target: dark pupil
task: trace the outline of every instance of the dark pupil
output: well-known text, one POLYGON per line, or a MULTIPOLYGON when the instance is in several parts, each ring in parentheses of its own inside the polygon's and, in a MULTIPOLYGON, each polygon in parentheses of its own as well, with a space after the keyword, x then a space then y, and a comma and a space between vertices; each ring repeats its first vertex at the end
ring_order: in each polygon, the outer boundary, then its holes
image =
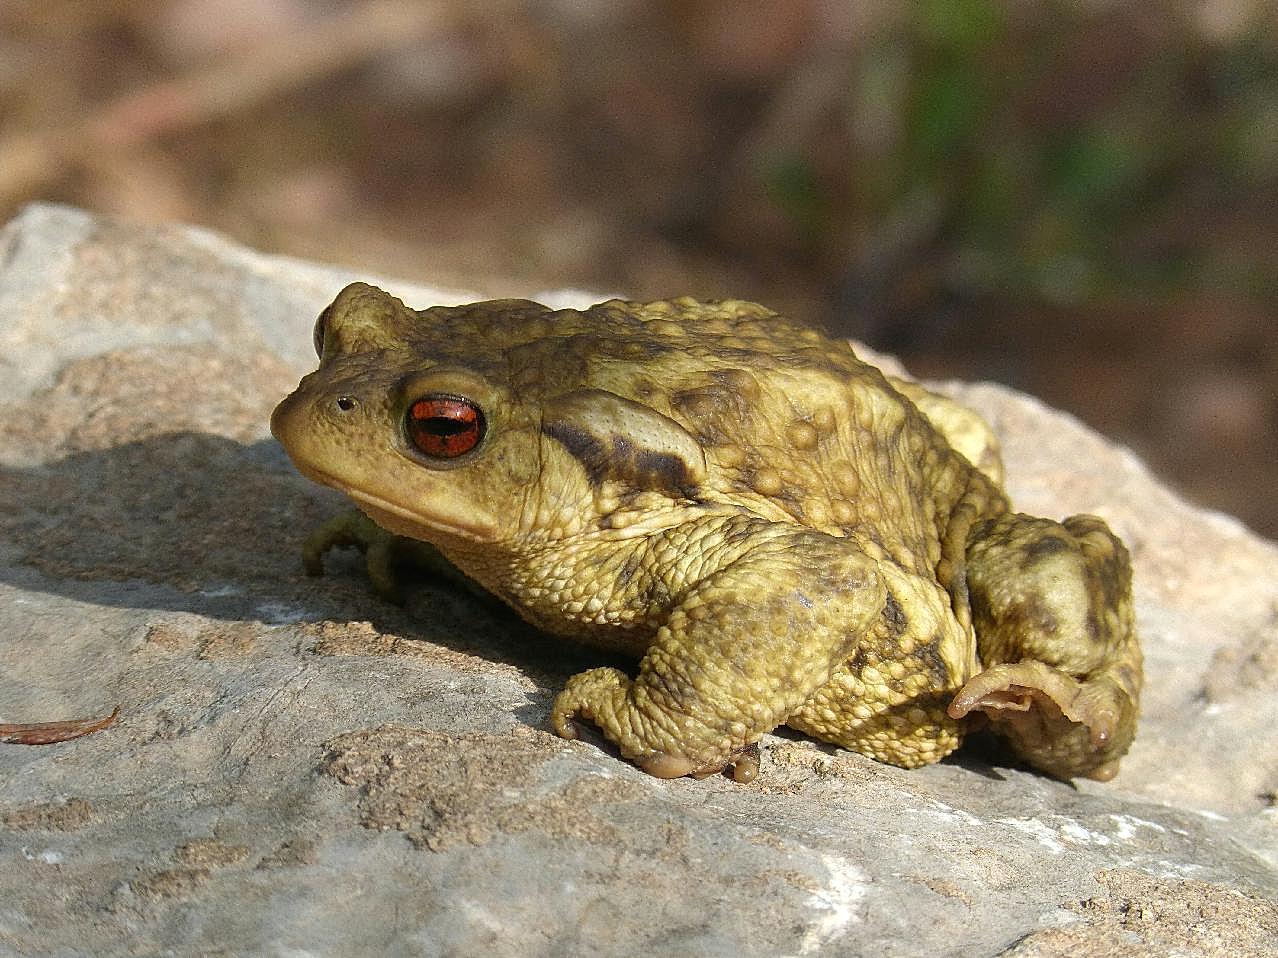
POLYGON ((435 436, 446 438, 466 432, 473 428, 474 424, 456 419, 440 416, 433 416, 420 421, 422 430, 435 436))

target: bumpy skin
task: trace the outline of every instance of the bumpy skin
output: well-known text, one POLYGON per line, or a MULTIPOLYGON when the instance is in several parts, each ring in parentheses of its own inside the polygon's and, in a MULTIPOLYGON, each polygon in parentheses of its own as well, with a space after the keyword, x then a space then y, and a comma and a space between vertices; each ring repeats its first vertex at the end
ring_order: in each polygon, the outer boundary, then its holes
POLYGON ((997 443, 979 416, 913 384, 887 378, 847 347, 747 302, 608 302, 577 312, 512 300, 415 311, 374 287, 356 283, 343 291, 316 324, 320 364, 274 412, 271 427, 304 475, 347 492, 370 519, 327 526, 307 547, 312 571, 331 544, 367 544, 375 580, 388 591, 390 542, 378 529, 427 544, 543 630, 634 654, 639 673, 597 668, 572 677, 553 704, 551 722, 561 735, 574 737, 577 719, 592 721, 629 758, 656 776, 702 775, 729 766, 742 781, 756 772, 753 744, 780 723, 896 765, 914 767, 943 758, 977 722, 993 721, 1028 762, 1056 776, 1111 777, 1134 735, 1142 662, 1132 623, 1129 563, 1123 545, 1095 517, 1074 517, 1062 523, 1012 513, 1002 490, 997 443), (405 416, 420 397, 443 395, 480 409, 484 431, 476 447, 450 459, 423 452, 412 443, 405 416))

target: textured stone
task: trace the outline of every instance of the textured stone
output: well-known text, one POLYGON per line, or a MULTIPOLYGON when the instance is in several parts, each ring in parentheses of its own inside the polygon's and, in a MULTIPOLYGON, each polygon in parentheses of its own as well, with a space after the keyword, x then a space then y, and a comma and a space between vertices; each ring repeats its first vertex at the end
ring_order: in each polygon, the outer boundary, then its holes
MULTIPOLYGON (((1034 514, 1100 513, 1131 546, 1148 670, 1142 729, 1115 782, 1071 786, 1004 765, 978 741, 939 765, 907 772, 786 734, 766 737, 759 780, 654 781, 591 742, 564 742, 546 731, 550 699, 568 675, 607 658, 542 638, 498 606, 439 584, 412 589, 403 609, 376 600, 354 556, 335 561, 325 579, 303 577, 298 552, 303 534, 344 503, 294 474, 265 428, 270 408, 311 365, 310 322, 350 273, 256 254, 198 230, 125 227, 64 208, 32 206, 0 234, 0 723, 122 713, 114 727, 58 746, 0 748, 0 954, 261 953, 779 955, 1278 955, 1278 551, 1231 520, 1183 504, 1130 456, 1063 415, 996 385, 950 385, 947 390, 983 411, 1004 440, 1012 499, 1034 514)), ((385 283, 414 306, 475 298, 385 283)))

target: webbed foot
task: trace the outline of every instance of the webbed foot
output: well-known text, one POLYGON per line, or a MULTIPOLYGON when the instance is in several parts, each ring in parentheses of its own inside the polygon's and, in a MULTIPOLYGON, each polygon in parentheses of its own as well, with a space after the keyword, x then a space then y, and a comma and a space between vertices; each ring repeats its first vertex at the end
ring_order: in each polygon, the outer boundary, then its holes
POLYGON ((1060 778, 1087 777, 1106 782, 1117 774, 1120 759, 1134 734, 1135 711, 1127 694, 1103 678, 1082 682, 1040 661, 1026 660, 996 665, 972 677, 949 704, 948 714, 957 721, 975 712, 982 712, 1011 743, 1017 752, 1039 769, 1060 778))
POLYGON ((726 767, 731 772, 731 776, 737 784, 748 784, 754 781, 759 775, 761 759, 760 747, 757 742, 749 745, 735 754, 726 767))

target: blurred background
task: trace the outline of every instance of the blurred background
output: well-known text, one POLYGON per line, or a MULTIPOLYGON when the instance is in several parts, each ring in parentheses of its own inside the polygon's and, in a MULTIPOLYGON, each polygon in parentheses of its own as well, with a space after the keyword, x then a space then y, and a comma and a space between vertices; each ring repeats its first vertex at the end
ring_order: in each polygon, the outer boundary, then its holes
POLYGON ((994 379, 1035 394, 1133 447, 1193 500, 1234 513, 1263 533, 1278 538, 1278 9, 1267 0, 914 0, 657 0, 418 0, 0 0, 0 220, 34 199, 62 201, 131 220, 203 223, 251 246, 495 296, 568 285, 650 299, 683 293, 756 299, 791 315, 898 354, 920 376, 994 379))

